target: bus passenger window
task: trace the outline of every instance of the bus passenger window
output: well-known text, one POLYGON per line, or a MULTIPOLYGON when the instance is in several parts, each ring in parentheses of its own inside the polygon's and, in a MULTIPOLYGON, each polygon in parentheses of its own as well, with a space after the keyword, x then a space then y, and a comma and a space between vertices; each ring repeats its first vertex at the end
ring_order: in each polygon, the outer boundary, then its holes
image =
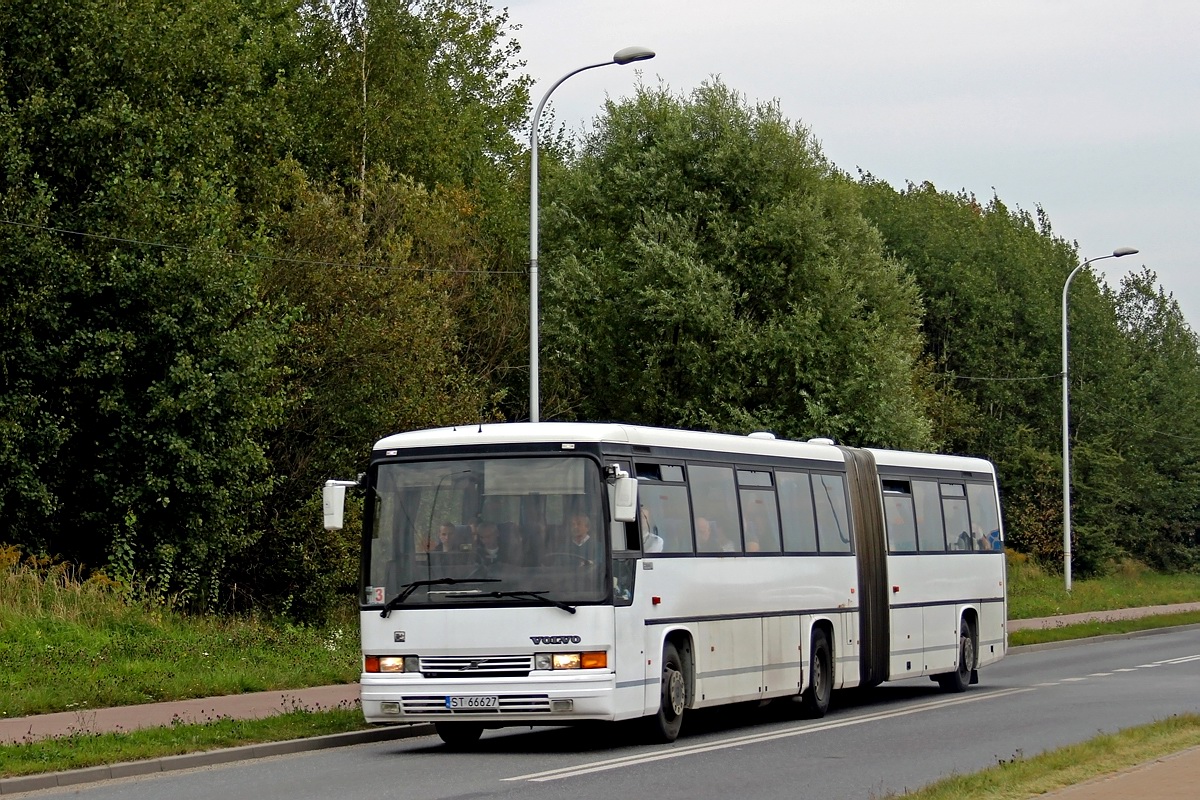
POLYGON ((924 552, 943 552, 947 549, 937 482, 929 481, 912 481, 912 491, 915 509, 919 551, 924 552))
POLYGON ((746 552, 780 553, 780 528, 775 493, 767 490, 741 489, 740 493, 741 497, 742 517, 746 552))
POLYGON ((670 485, 642 483, 639 487, 639 500, 645 508, 656 535, 662 539, 661 553, 692 553, 692 537, 686 487, 682 485, 670 485))
POLYGON ((953 551, 970 551, 972 547, 969 518, 964 490, 962 484, 948 484, 944 483, 940 485, 942 497, 942 504, 948 548, 953 551))
POLYGON ((726 467, 718 467, 689 465, 689 480, 697 539, 696 544, 697 552, 742 552, 742 547, 733 469, 726 467))
POLYGON ((889 548, 890 552, 917 552, 917 539, 913 500, 909 481, 882 480, 884 506, 889 548))
POLYGON ((1003 544, 996 501, 996 497, 992 484, 967 484, 968 504, 973 531, 978 534, 976 549, 987 551, 998 551, 1003 549, 1003 544))
POLYGON ((815 516, 810 478, 806 473, 780 471, 776 473, 780 511, 782 518, 782 529, 784 550, 788 552, 813 553, 817 552, 817 541, 815 516))
POLYGON ((817 520, 819 548, 822 553, 851 553, 849 518, 843 475, 813 474, 814 497, 817 520))

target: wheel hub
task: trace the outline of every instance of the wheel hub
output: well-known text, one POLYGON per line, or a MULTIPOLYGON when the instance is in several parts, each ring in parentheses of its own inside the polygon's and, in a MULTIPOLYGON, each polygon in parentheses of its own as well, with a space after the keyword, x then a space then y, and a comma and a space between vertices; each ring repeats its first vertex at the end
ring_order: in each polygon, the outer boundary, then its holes
POLYGON ((677 716, 683 713, 685 706, 686 692, 682 673, 678 671, 673 670, 668 673, 666 692, 667 696, 667 700, 673 715, 677 716))

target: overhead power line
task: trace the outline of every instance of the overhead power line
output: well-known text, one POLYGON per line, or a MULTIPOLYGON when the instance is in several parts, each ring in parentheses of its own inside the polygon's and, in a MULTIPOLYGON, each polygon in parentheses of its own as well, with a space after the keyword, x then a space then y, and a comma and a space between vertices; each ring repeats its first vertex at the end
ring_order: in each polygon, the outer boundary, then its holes
POLYGON ((302 265, 349 269, 370 269, 388 271, 399 271, 435 274, 488 274, 492 275, 525 274, 522 270, 447 269, 424 267, 398 267, 390 265, 308 259, 253 253, 221 248, 204 248, 80 231, 50 226, 0 219, 0 223, 11 226, 44 232, 97 240, 132 246, 149 247, 180 252, 215 255, 302 265))

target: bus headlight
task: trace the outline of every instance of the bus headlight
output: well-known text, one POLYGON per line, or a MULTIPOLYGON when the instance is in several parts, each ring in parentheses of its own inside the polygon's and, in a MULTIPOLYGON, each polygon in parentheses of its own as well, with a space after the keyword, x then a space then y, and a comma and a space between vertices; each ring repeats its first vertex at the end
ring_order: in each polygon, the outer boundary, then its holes
POLYGON ((420 673, 420 668, 419 658, 415 655, 403 656, 390 656, 364 655, 364 672, 371 673, 420 673))
POLYGON ((534 669, 539 670, 595 669, 602 669, 607 668, 607 653, 603 651, 591 651, 587 652, 555 653, 534 653, 534 669))

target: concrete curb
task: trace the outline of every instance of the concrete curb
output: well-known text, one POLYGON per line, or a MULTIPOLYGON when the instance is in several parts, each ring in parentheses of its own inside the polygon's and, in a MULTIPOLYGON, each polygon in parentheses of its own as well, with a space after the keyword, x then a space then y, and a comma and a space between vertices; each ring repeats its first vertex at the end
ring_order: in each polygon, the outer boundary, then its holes
POLYGON ((1118 634, 1112 634, 1059 641, 1009 647, 1006 653, 1013 655, 1025 652, 1034 652, 1058 649, 1095 643, 1140 638, 1164 633, 1195 629, 1200 629, 1200 624, 1170 626, 1118 634))
POLYGON ((66 787, 107 780, 148 775, 282 755, 363 744, 404 739, 430 735, 435 732, 431 724, 413 724, 276 742, 272 742, 137 761, 98 766, 66 771, 5 778, 0 778, 0 797, 41 790, 66 787))

